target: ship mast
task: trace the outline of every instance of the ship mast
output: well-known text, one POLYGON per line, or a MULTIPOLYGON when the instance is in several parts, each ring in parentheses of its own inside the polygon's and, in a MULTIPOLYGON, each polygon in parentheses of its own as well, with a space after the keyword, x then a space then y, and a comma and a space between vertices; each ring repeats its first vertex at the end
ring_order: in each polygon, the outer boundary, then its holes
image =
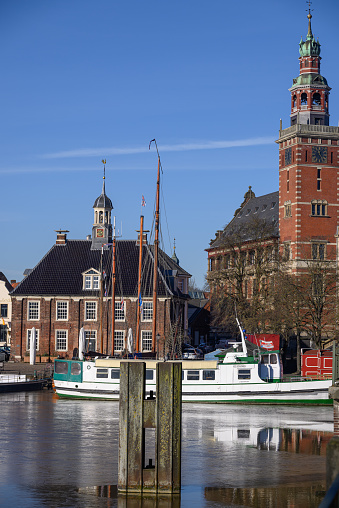
POLYGON ((143 238, 143 221, 144 217, 142 214, 140 217, 140 226, 139 249, 139 259, 138 282, 138 289, 137 314, 137 318, 136 341, 136 351, 139 352, 140 350, 140 311, 141 289, 141 278, 142 260, 143 238))
POLYGON ((159 237, 159 219, 160 213, 159 209, 160 199, 160 157, 155 138, 150 143, 150 145, 154 140, 157 151, 158 157, 157 184, 156 197, 155 225, 154 255, 154 262, 153 285, 153 312, 152 335, 152 352, 155 352, 156 348, 156 328, 157 306, 157 297, 158 275, 158 259, 159 237))
POLYGON ((112 324, 111 322, 112 338, 112 354, 114 357, 114 352, 115 348, 114 346, 115 324, 115 296, 116 274, 116 236, 115 223, 116 219, 114 215, 113 222, 113 230, 112 253, 112 309, 111 316, 112 324))

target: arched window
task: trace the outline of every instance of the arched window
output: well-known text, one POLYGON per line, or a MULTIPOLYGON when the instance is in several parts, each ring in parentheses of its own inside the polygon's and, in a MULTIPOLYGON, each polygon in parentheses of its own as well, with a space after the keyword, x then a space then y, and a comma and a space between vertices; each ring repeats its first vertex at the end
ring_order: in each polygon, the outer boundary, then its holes
POLYGON ((305 92, 301 94, 301 105, 307 105, 307 95, 305 92))
POLYGON ((315 92, 312 97, 312 104, 315 105, 321 105, 321 97, 319 93, 317 92, 315 92))
POLYGON ((103 213, 101 210, 99 213, 99 223, 103 223, 103 213))
POLYGON ((297 97, 295 94, 293 97, 293 108, 296 108, 297 102, 297 97))

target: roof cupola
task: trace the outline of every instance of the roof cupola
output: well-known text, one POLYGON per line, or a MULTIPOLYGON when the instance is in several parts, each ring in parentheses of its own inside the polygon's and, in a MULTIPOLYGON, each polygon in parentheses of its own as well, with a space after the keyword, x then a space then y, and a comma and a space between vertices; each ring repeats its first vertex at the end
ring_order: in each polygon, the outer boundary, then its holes
POLYGON ((94 212, 94 221, 92 229, 92 249, 101 249, 103 245, 112 242, 112 235, 111 212, 113 208, 112 202, 107 196, 105 190, 105 166, 106 160, 103 160, 104 167, 104 171, 102 192, 100 196, 96 199, 93 206, 94 212))

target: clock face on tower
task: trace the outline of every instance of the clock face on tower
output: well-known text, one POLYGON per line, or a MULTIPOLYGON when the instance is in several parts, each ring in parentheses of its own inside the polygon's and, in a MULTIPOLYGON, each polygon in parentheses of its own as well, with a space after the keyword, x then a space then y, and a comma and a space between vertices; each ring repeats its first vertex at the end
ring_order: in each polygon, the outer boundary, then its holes
POLYGON ((96 233, 97 238, 103 238, 104 236, 104 230, 102 229, 98 229, 97 228, 96 233))
POLYGON ((327 148, 323 146, 312 146, 312 162, 317 163, 326 163, 327 161, 327 148))

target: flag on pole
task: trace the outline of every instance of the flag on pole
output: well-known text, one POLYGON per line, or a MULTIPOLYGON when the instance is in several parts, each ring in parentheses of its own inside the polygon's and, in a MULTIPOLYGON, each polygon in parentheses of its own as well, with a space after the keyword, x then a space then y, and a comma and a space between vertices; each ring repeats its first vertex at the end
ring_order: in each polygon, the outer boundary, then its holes
POLYGON ((123 297, 122 297, 120 309, 122 312, 124 309, 124 301, 123 297))
POLYGON ((146 202, 143 194, 142 197, 141 206, 145 207, 146 206, 146 202))
POLYGON ((142 301, 141 294, 139 294, 139 306, 142 307, 142 301))
POLYGON ((3 317, 2 319, 2 323, 4 327, 5 326, 5 322, 3 317))

